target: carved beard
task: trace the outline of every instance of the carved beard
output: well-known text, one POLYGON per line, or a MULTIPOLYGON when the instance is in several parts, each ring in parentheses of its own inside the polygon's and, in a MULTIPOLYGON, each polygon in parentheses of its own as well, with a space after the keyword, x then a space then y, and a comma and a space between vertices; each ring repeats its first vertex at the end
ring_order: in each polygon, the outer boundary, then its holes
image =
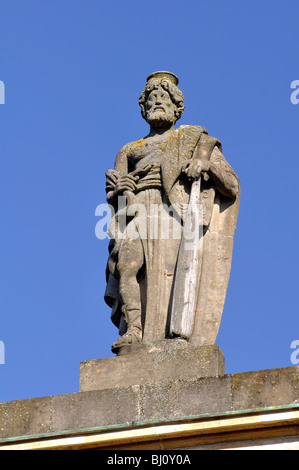
POLYGON ((159 128, 168 127, 169 125, 173 125, 176 121, 175 117, 165 113, 158 110, 159 111, 154 111, 148 112, 146 119, 149 125, 150 125, 155 128, 159 128))

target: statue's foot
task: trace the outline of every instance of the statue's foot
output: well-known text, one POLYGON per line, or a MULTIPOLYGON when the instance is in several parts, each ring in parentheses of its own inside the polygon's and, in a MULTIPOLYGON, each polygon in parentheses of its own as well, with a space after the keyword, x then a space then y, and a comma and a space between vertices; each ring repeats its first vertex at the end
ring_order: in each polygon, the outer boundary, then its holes
POLYGON ((137 344, 141 342, 142 338, 142 332, 139 328, 135 327, 129 327, 128 331, 122 336, 114 343, 113 344, 111 348, 112 352, 117 354, 121 348, 128 346, 132 346, 137 344))

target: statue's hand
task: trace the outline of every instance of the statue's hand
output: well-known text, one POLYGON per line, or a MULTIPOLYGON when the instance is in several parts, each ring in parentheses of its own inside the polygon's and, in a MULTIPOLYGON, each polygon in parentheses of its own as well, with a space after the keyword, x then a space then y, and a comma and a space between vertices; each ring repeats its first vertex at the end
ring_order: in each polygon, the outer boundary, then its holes
POLYGON ((209 163, 207 162, 203 162, 197 159, 191 159, 184 164, 181 171, 187 175, 189 179, 198 179, 200 176, 202 172, 208 172, 209 170, 209 163))
POLYGON ((130 191, 134 193, 136 189, 136 185, 139 178, 138 176, 126 175, 124 176, 120 176, 117 181, 114 191, 114 194, 117 195, 125 192, 126 191, 130 191))
POLYGON ((110 189, 114 190, 115 187, 117 183, 119 176, 118 172, 115 170, 110 169, 106 171, 106 187, 108 187, 110 189))

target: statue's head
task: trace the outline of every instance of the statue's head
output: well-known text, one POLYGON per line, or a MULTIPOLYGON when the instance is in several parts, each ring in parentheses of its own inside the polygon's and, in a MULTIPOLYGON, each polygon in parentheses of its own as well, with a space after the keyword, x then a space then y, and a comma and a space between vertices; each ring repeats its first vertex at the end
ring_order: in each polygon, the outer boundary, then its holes
POLYGON ((143 117, 152 127, 157 128, 165 127, 174 124, 181 116, 184 110, 184 96, 177 86, 178 82, 178 78, 170 72, 156 72, 147 77, 147 83, 139 99, 139 103, 141 108, 141 113, 143 117))

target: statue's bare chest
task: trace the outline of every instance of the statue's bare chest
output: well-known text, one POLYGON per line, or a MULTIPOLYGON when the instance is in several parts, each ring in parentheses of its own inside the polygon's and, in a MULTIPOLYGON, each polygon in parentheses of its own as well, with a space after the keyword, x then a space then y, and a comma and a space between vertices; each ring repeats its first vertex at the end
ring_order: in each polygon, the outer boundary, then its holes
POLYGON ((168 135, 167 137, 162 136, 154 137, 150 137, 131 143, 129 148, 128 157, 129 166, 132 170, 138 168, 142 167, 148 164, 160 164, 168 148, 169 141, 171 136, 168 135))

